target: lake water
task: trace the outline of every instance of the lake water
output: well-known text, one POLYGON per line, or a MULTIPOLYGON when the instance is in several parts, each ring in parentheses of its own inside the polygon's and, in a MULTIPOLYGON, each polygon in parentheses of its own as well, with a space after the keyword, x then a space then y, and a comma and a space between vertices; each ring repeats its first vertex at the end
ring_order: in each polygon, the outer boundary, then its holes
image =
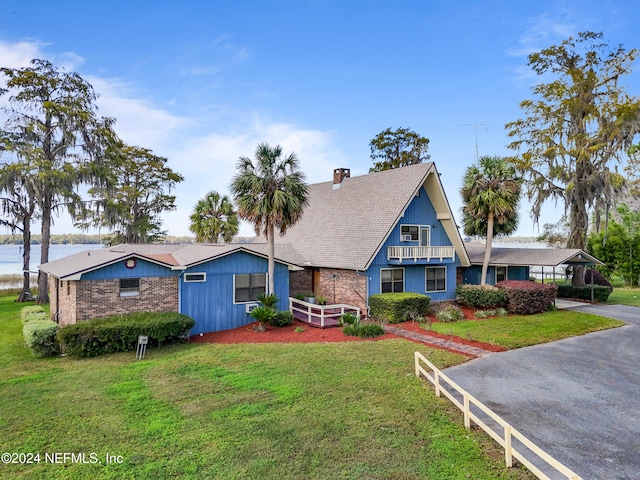
MULTIPOLYGON (((5 274, 22 274, 23 265, 23 250, 22 245, 0 245, 0 275, 5 274)), ((98 249, 103 247, 98 244, 56 244, 50 246, 49 255, 50 261, 89 249, 98 249)), ((37 267, 40 263, 40 245, 31 245, 30 271, 37 274, 37 267)))

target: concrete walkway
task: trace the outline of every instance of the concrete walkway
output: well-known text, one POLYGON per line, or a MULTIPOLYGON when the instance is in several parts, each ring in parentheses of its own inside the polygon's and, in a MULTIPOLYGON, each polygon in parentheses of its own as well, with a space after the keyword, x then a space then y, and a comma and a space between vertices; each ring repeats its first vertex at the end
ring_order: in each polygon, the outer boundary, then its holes
POLYGON ((510 423, 544 450, 586 479, 640 479, 640 369, 640 307, 614 306, 562 301, 555 304, 560 308, 600 315, 624 321, 627 325, 622 327, 483 357, 445 370, 446 374, 510 423))
POLYGON ((410 339, 438 348, 442 348, 473 357, 483 357, 492 353, 495 353, 483 349, 467 345, 450 340, 441 339, 436 337, 407 330, 387 324, 386 323, 383 327, 386 332, 395 334, 395 335, 410 339))

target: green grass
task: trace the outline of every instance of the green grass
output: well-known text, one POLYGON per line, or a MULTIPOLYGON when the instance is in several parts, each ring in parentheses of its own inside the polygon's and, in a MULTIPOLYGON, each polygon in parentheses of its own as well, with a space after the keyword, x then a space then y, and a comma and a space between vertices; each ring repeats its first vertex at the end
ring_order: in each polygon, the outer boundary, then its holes
POLYGON ((624 325, 624 323, 619 321, 585 313, 568 311, 552 311, 542 314, 534 315, 502 317, 483 320, 470 320, 451 323, 434 323, 431 327, 434 331, 445 334, 502 346, 511 349, 543 343, 624 325))
POLYGON ((220 479, 521 479, 534 477, 522 469, 504 469, 503 455, 484 433, 464 430, 460 415, 447 400, 435 398, 431 385, 413 376, 413 351, 417 348, 442 368, 467 360, 449 352, 426 349, 401 339, 371 342, 296 344, 185 345, 149 350, 144 361, 135 361, 133 353, 115 354, 93 359, 58 358, 36 359, 22 345, 19 305, 10 297, 0 297, 0 452, 43 453, 62 452, 96 454, 101 464, 60 464, 0 465, 0 478, 25 479, 215 478, 220 479), (123 464, 106 464, 106 455, 122 456, 123 464))
POLYGON ((640 288, 614 288, 606 303, 607 304, 616 304, 634 306, 640 307, 640 288))

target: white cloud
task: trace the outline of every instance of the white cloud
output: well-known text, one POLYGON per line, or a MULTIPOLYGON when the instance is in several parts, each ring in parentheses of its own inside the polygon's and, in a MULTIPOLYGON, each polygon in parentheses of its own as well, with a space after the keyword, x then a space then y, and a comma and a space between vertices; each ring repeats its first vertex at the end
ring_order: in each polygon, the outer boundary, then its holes
MULTIPOLYGON (((205 117, 179 116, 147 99, 141 87, 119 78, 107 78, 79 72, 94 88, 99 95, 98 103, 99 113, 116 119, 115 131, 127 143, 152 149, 155 154, 168 158, 170 167, 184 176, 186 180, 178 185, 175 191, 178 209, 165 215, 164 229, 173 235, 188 235, 188 218, 195 203, 212 189, 229 195, 229 185, 235 172, 236 162, 240 156, 253 157, 256 146, 262 142, 281 145, 285 155, 295 151, 309 183, 331 181, 333 168, 347 165, 343 156, 335 146, 331 132, 303 128, 291 123, 272 121, 255 112, 237 110, 224 107, 208 113, 198 112, 205 117)), ((55 56, 43 54, 42 44, 34 42, 0 43, 0 65, 14 68, 27 66, 32 58, 48 58, 54 65, 73 71, 84 62, 82 58, 70 52, 55 56)), ((62 216, 53 227, 56 234, 73 231, 71 220, 62 216)), ((220 44, 235 51, 243 58, 249 53, 234 46, 225 37, 220 39, 220 44)), ((252 229, 244 224, 240 234, 251 235, 252 229)))

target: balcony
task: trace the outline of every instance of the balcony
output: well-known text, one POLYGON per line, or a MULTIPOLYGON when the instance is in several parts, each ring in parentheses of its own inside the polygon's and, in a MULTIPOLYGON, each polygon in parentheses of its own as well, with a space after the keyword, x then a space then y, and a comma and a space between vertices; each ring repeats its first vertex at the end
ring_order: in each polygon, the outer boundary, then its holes
POLYGON ((441 262, 445 259, 455 260, 455 248, 452 246, 390 246, 387 250, 387 256, 389 261, 399 261, 412 260, 415 262, 422 260, 430 261, 433 259, 439 259, 441 262))

